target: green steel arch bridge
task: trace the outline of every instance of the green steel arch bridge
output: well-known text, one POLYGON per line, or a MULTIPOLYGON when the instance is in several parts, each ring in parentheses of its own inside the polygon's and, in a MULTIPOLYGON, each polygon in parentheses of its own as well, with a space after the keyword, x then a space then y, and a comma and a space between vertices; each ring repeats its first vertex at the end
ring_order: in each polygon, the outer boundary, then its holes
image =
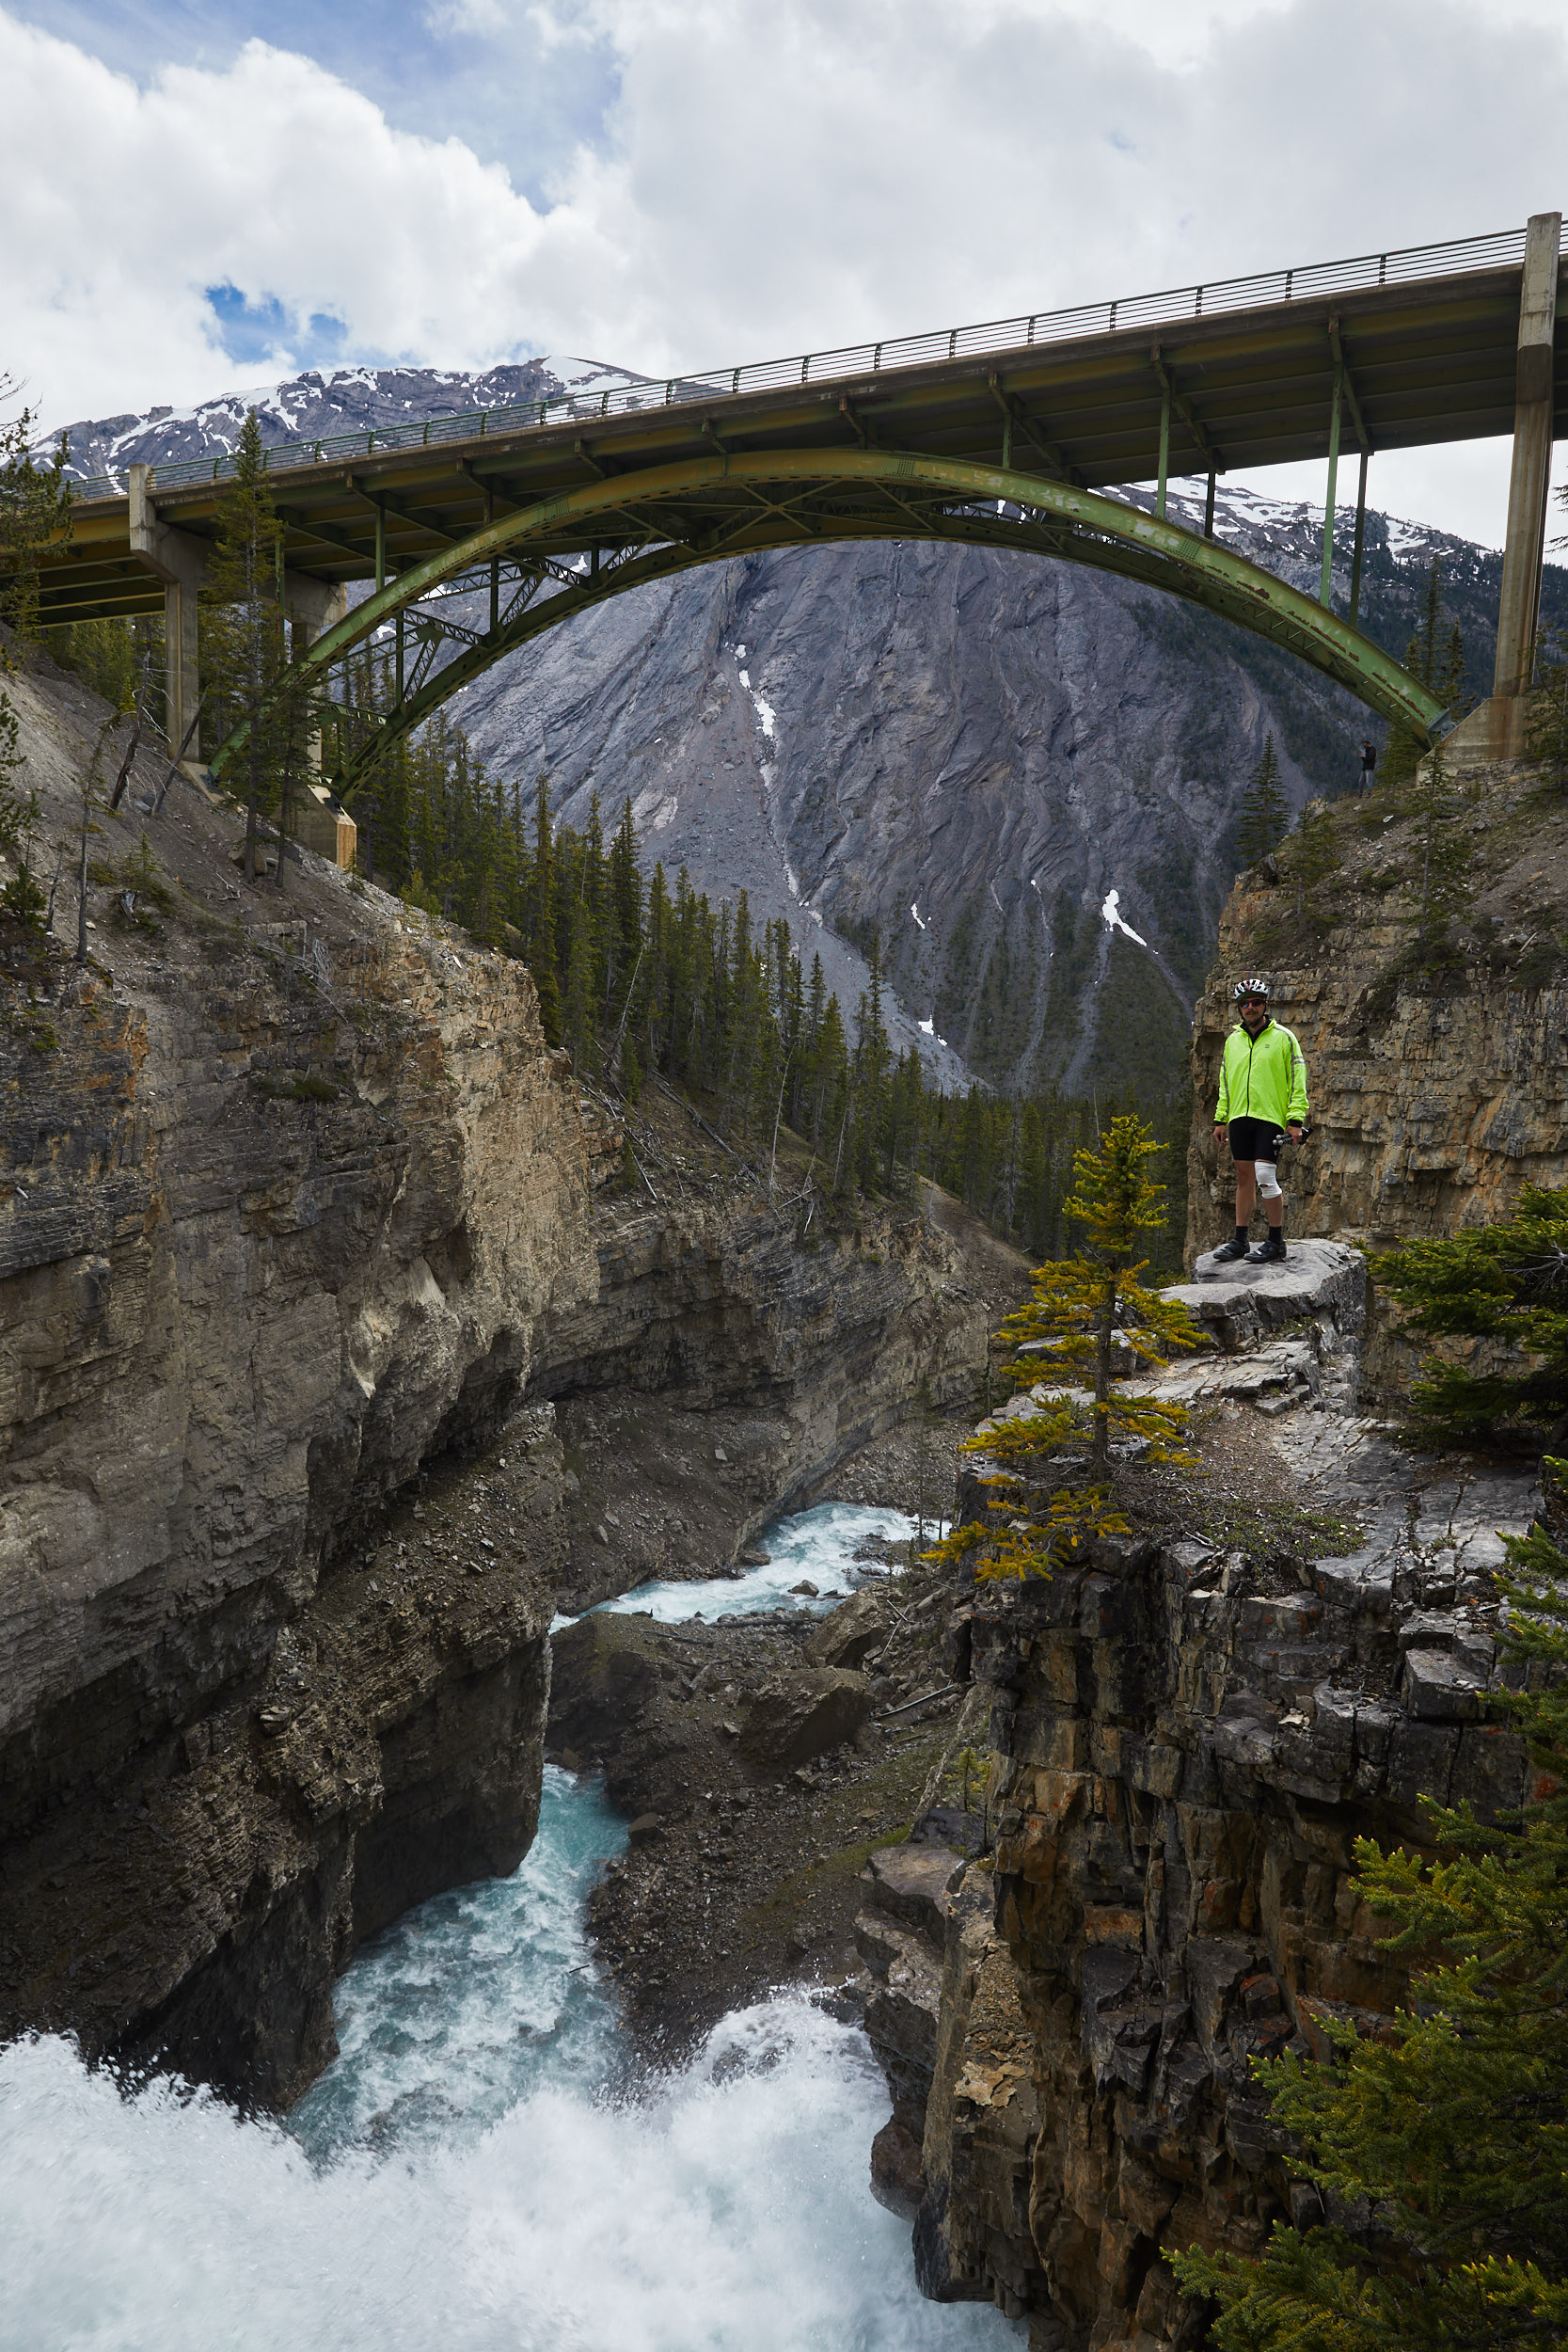
MULTIPOLYGON (((914 537, 1063 557, 1186 597, 1287 649, 1426 742, 1442 731, 1446 714, 1426 689, 1356 628, 1369 459, 1376 452, 1513 433, 1494 696, 1463 727, 1481 756, 1517 751, 1537 623, 1552 439, 1568 425, 1568 381, 1555 346, 1563 293, 1561 215, 1551 212, 1517 230, 837 350, 270 449, 265 462, 285 534, 285 589, 294 657, 341 696, 344 661, 372 640, 388 655, 393 692, 329 780, 347 796, 386 748, 492 663, 610 596, 731 555, 851 539, 914 537), (1254 564, 1212 534, 1218 476, 1311 457, 1327 466, 1322 578, 1315 599, 1254 564), (1202 532, 1167 516, 1167 483, 1197 475, 1209 483, 1202 532), (1329 602, 1336 533, 1349 528, 1353 548, 1348 616, 1329 602), (1339 514, 1338 469, 1359 459, 1354 522, 1339 514), (1128 485, 1152 485, 1149 504, 1122 496, 1128 485), (369 589, 350 611, 349 583, 369 589)), ((42 566, 41 621, 165 612, 170 740, 197 751, 197 607, 230 459, 218 457, 81 480, 70 534, 42 566)), ((235 755, 237 735, 212 752, 218 777, 235 755)))

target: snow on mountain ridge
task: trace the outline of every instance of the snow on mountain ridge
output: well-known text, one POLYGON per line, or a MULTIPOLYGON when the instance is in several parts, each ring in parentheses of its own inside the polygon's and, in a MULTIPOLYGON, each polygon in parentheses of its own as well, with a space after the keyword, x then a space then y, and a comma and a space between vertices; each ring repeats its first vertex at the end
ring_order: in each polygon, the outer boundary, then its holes
POLYGON ((655 379, 596 359, 563 355, 499 366, 480 374, 461 371, 354 366, 308 371, 277 383, 227 391, 187 407, 159 406, 144 414, 78 421, 43 437, 39 449, 51 452, 64 429, 70 449, 69 471, 74 475, 117 474, 130 462, 166 463, 225 455, 233 450, 247 409, 255 408, 271 446, 508 405, 570 393, 591 393, 645 386, 655 379))

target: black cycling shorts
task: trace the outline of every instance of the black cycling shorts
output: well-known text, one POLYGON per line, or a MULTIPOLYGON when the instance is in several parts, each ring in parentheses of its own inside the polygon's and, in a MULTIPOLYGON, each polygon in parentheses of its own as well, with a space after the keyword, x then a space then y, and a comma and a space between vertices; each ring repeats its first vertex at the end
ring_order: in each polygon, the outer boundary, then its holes
POLYGON ((1233 1160, 1240 1162, 1259 1160, 1275 1165, 1288 1139, 1286 1134, 1272 1122, 1255 1117, 1243 1117, 1232 1120, 1228 1125, 1228 1138, 1233 1160))

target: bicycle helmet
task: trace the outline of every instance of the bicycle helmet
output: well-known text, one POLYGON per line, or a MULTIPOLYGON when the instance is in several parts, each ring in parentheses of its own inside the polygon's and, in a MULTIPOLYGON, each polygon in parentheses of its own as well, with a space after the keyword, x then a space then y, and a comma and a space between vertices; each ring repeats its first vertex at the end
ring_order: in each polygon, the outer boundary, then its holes
POLYGON ((1247 997, 1259 996, 1267 1001, 1271 993, 1267 979, 1255 976, 1236 982, 1231 992, 1233 1000, 1239 1003, 1247 997))

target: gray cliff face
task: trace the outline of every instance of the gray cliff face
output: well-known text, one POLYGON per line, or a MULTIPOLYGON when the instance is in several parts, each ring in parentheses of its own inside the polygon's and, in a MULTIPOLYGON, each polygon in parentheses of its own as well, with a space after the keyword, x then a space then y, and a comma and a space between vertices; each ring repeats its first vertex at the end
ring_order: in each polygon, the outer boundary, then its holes
MULTIPOLYGON (((517 1865, 537 1823, 551 1615, 560 1596, 619 1591, 657 1561, 706 1572, 766 1512, 927 1388, 940 1396, 974 1387, 997 1292, 1017 1288, 1018 1262, 940 1203, 829 1235, 803 1193, 770 1206, 761 1181, 716 1145, 726 1177, 637 1129, 654 1204, 622 1176, 621 1133, 545 1045, 530 975, 306 854, 279 890, 232 881, 241 816, 181 783, 156 818, 137 809, 164 765, 145 753, 120 813, 100 818, 86 970, 8 920, 0 925, 0 1091, 6 1178, 0 1222, 0 2030, 72 2030, 87 2052, 155 2059, 263 2106, 287 2105, 332 2055, 331 1984, 359 1942, 430 1893, 517 1865), (158 886, 124 888, 124 862, 146 838, 158 886)), ((42 667, 9 677, 49 871, 103 706, 42 667)), ((57 929, 75 938, 73 894, 63 891, 57 929)))
POLYGON ((1498 1531, 1522 1532, 1539 1500, 1530 1474, 1412 1458, 1353 1411, 1365 1313, 1363 1262, 1348 1248, 1299 1244, 1288 1267, 1183 1290, 1219 1347, 1169 1377, 1167 1391, 1217 1410, 1259 1492, 1295 1496, 1346 1522, 1334 1545, 1305 1531, 1265 1561, 1193 1540, 1117 1537, 1043 1581, 958 1589, 947 1655, 971 1693, 959 1728, 991 1752, 987 1801, 995 1851, 953 1871, 924 1924, 927 1950, 882 2025, 867 2016, 905 2113, 901 2147, 879 2152, 914 2212, 914 2260, 926 2293, 1029 2314, 1035 2352, 1085 2352, 1112 2344, 1166 2352, 1194 2341, 1199 2316, 1184 2306, 1162 2254, 1194 2245, 1257 2252, 1276 2217, 1305 2228, 1324 2218, 1320 2193, 1297 2173, 1248 2065, 1254 2056, 1327 2057, 1329 2018, 1372 2031, 1408 1987, 1352 1888, 1355 1837, 1421 1841, 1423 1796, 1492 1813, 1521 1802, 1528 1774, 1523 1741, 1496 1712, 1498 1531))
MULTIPOLYGON (((748 889, 755 914, 782 914, 853 1004, 864 967, 845 969, 844 947, 879 935, 909 1041, 948 1043, 967 1068, 993 1079, 1088 1085, 1160 1073, 1181 1045, 1227 879, 1223 848, 1237 787, 1288 692, 1317 725, 1333 697, 1312 680, 1286 678, 1271 703, 1232 633, 1132 589, 1064 565, 912 543, 750 559, 625 601, 541 643, 527 667, 502 667, 460 697, 456 715, 493 764, 548 772, 562 815, 580 825, 593 788, 610 808, 630 793, 646 851, 718 893, 748 889), (1135 942, 1102 914, 1111 891, 1135 942)), ((1308 779, 1288 760, 1291 787, 1302 798, 1308 779)))
MULTIPOLYGON (((513 1403, 541 1314, 593 1281, 588 1152, 574 1088, 545 1043, 525 970, 406 930, 391 900, 350 898, 344 878, 315 861, 278 894, 243 895, 227 878, 235 819, 183 787, 149 831, 166 904, 142 894, 145 930, 124 920, 124 895, 94 894, 94 962, 78 972, 8 925, 5 937, 4 1499, 0 1511, 0 1936, 5 2025, 69 2025, 90 2049, 147 2050, 257 2100, 286 2101, 331 2053, 330 1980, 363 1932, 452 1879, 515 1864, 532 1836, 562 1486, 558 1442, 546 1432, 516 1539, 482 1578, 414 1556, 386 1586, 337 1571, 388 1499, 452 1443, 482 1441, 513 1403)), ((47 842, 69 822, 91 699, 24 673, 8 680, 47 842)), ((103 816, 94 854, 114 867, 134 849, 141 818, 103 816)))
MULTIPOLYGON (((784 916, 852 1008, 865 972, 844 955, 878 934, 901 1016, 900 1042, 918 1042, 949 1083, 961 1074, 938 1042, 991 1083, 1167 1089, 1179 1065, 1233 873, 1236 808, 1267 734, 1275 736, 1290 805, 1354 783, 1360 741, 1377 723, 1314 672, 1196 609, 1078 566, 911 541, 752 557, 625 597, 498 667, 459 697, 455 713, 490 763, 529 782, 545 771, 561 814, 581 826, 593 789, 610 814, 631 795, 645 852, 717 894, 747 889, 755 913, 784 916)), ((1370 517, 1365 606, 1372 631, 1402 651, 1432 556, 1439 556, 1479 673, 1488 664, 1498 561, 1452 538, 1370 517)), ((1218 501, 1216 532, 1258 563, 1315 592, 1322 525, 1307 510, 1232 491, 1218 501)), ((1172 514, 1200 527, 1202 503, 1176 497, 1172 514)), ((1335 583, 1348 596, 1348 531, 1335 583)))
MULTIPOLYGON (((784 915, 851 1012, 866 979, 863 953, 875 930, 892 982, 895 1042, 919 1046, 943 1081, 1166 1090, 1180 1057, 1234 869, 1236 806, 1268 732, 1275 736, 1289 803, 1350 787, 1362 737, 1383 732, 1359 706, 1303 665, 1195 609, 1085 569, 1046 560, 917 543, 842 546, 737 560, 619 598, 499 663, 452 706, 492 770, 528 788, 546 771, 558 812, 580 826, 594 788, 610 816, 631 795, 646 853, 716 896, 748 890, 756 917, 784 915)), ((341 371, 275 388, 263 406, 264 437, 281 441, 528 396, 594 375, 593 364, 563 359, 469 378, 430 371, 341 371)), ((1397 654, 1412 636, 1432 556, 1443 561, 1446 612, 1463 625, 1473 690, 1489 678, 1500 558, 1446 534, 1369 515, 1362 622, 1397 654)), ((1302 504, 1221 489, 1217 534, 1309 594, 1318 588, 1322 520, 1302 504)), ((96 463, 230 447, 242 409, 233 400, 196 413, 72 428, 96 463)), ((1341 516, 1333 581, 1340 611, 1348 601, 1351 527, 1341 516)), ((1568 614, 1568 574, 1549 566, 1543 617, 1568 614)), ((1200 529, 1202 499, 1176 485, 1172 516, 1200 529)))
MULTIPOLYGON (((1211 1126, 1226 1039, 1236 1024, 1228 988, 1237 975, 1259 969, 1271 976, 1276 1017, 1298 1036, 1307 1066, 1312 1132, 1284 1163, 1291 1233, 1338 1236, 1373 1250, 1509 1216, 1524 1184, 1561 1185, 1568 1172, 1568 811, 1528 765, 1463 771, 1450 839, 1464 855, 1465 904, 1454 926, 1454 948, 1441 970, 1423 961, 1418 918, 1424 844, 1418 813, 1381 795, 1329 812, 1334 860, 1304 921, 1292 888, 1264 864, 1241 878, 1222 915, 1218 964, 1196 1008, 1193 1043, 1194 1109, 1189 1149, 1189 1253, 1211 1247, 1231 1228, 1234 1182, 1211 1126)), ((1374 1295, 1363 1394, 1401 1407, 1431 1343, 1414 1344, 1394 1302, 1374 1295)))
POLYGON ((977 1401, 990 1331, 1027 1284, 1027 1263, 932 1186, 915 1200, 833 1221, 815 1193, 770 1200, 761 1184, 732 1170, 694 1183, 690 1143, 673 1117, 658 1133, 640 1121, 636 1151, 664 1199, 630 1192, 602 1200, 594 1216, 599 1278, 592 1294, 564 1303, 540 1328, 528 1395, 551 1398, 579 1487, 568 1510, 569 1555, 562 1579, 562 1607, 577 1610, 652 1577, 708 1573, 741 1554, 768 1517, 820 1495, 844 1459, 900 1420, 915 1394, 935 1407, 960 1408, 977 1401))

